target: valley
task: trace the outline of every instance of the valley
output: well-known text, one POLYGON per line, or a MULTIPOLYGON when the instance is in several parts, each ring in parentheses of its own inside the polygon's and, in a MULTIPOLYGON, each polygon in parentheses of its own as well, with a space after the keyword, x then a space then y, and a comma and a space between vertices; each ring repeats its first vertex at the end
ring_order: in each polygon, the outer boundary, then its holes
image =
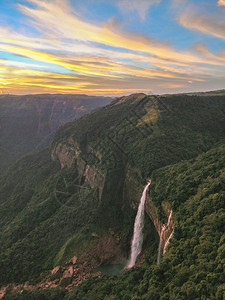
MULTIPOLYGON (((37 144, 32 142, 28 152, 23 149, 23 154, 30 153, 11 164, 7 172, 1 176, 0 183, 1 200, 0 205, 0 239, 1 247, 0 258, 1 272, 0 276, 1 288, 4 292, 3 299, 62 299, 97 300, 170 299, 223 299, 224 291, 223 273, 224 257, 224 237, 225 155, 225 91, 202 93, 150 96, 141 93, 117 98, 107 105, 90 112, 88 104, 85 113, 72 112, 69 107, 66 116, 62 114, 60 122, 56 114, 55 107, 63 104, 51 104, 51 109, 44 115, 45 110, 39 110, 39 122, 43 117, 45 121, 36 123, 35 131, 38 135, 43 131, 47 131, 41 142, 45 145, 39 152, 37 144), (119 266, 126 264, 130 256, 132 235, 140 198, 149 178, 151 183, 147 192, 142 212, 143 228, 143 242, 130 269, 121 272, 119 266), (107 276, 102 276, 99 270, 118 265, 118 275, 106 271, 107 276), (76 256, 76 263, 67 263, 76 256), (49 134, 55 136, 48 140, 49 134), (48 143, 44 144, 43 139, 47 139, 48 143)), ((100 103, 96 102, 91 108, 95 108, 100 103)), ((82 100, 78 106, 78 112, 81 108, 82 100)))
POLYGON ((34 151, 39 151, 49 146, 56 131, 62 124, 72 121, 84 115, 92 110, 110 103, 112 99, 109 97, 98 97, 83 95, 62 95, 41 94, 39 95, 27 95, 23 96, 9 95, 0 95, 0 134, 1 138, 0 145, 0 166, 2 170, 6 170, 10 164, 20 157, 34 151))

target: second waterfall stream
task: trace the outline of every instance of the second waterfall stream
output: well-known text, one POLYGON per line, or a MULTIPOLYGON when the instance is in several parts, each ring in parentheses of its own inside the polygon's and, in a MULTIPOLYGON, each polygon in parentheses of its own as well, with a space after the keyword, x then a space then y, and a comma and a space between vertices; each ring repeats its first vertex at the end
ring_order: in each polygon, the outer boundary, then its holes
POLYGON ((131 251, 130 258, 126 267, 128 269, 132 268, 135 264, 137 257, 140 253, 142 248, 143 239, 143 235, 142 233, 144 225, 144 209, 147 191, 150 184, 151 184, 151 180, 150 179, 148 183, 145 187, 142 194, 134 224, 134 229, 131 247, 131 251))

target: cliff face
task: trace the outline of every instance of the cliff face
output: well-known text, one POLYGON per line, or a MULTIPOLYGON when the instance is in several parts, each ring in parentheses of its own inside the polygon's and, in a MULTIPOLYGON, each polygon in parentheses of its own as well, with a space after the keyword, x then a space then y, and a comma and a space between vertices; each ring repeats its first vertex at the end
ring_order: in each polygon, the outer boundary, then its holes
POLYGON ((101 200, 102 194, 104 188, 105 182, 105 175, 99 170, 93 166, 89 165, 85 160, 80 157, 81 150, 80 150, 78 145, 73 139, 69 139, 67 146, 59 143, 52 152, 51 157, 53 161, 58 159, 62 168, 66 167, 70 168, 76 160, 76 167, 78 172, 79 182, 81 186, 86 183, 93 189, 95 188, 99 190, 99 200, 101 200))
POLYGON ((53 161, 55 161, 57 158, 60 162, 61 166, 62 169, 64 166, 71 167, 74 160, 79 157, 80 151, 78 144, 71 139, 70 140, 68 143, 68 145, 64 145, 60 143, 56 146, 56 147, 52 152, 51 156, 53 161))
MULTIPOLYGON (((88 162, 81 158, 82 156, 82 152, 78 145, 79 144, 70 138, 66 145, 60 144, 56 145, 52 152, 51 156, 53 161, 59 160, 61 168, 67 167, 69 168, 74 167, 73 164, 75 161, 79 176, 79 182, 81 186, 86 183, 93 189, 99 189, 99 201, 104 200, 102 199, 103 193, 103 189, 105 194, 110 194, 110 182, 112 181, 112 177, 115 176, 114 172, 105 173, 101 171, 96 167, 90 165, 88 162)), ((122 196, 121 203, 125 203, 129 205, 133 210, 137 210, 140 198, 143 190, 143 186, 140 181, 133 176, 141 171, 137 169, 133 169, 128 165, 124 167, 123 172, 124 176, 118 184, 122 184, 122 196)), ((147 214, 152 221, 159 236, 160 237, 163 225, 159 218, 158 214, 158 210, 154 204, 151 197, 148 194, 146 201, 145 209, 147 214)), ((164 210, 165 215, 169 216, 170 211, 167 206, 164 210)), ((167 234, 164 239, 166 240, 167 234)))

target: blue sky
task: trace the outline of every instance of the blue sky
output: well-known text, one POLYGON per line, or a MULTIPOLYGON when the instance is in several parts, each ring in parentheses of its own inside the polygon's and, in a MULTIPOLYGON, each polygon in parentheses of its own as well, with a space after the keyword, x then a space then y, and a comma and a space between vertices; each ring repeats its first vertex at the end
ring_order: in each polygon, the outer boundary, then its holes
POLYGON ((139 92, 163 94, 168 93, 201 91, 225 88, 225 0, 88 0, 2 0, 0 6, 0 93, 26 94, 31 93, 82 93, 98 95, 110 95, 115 96, 139 92))

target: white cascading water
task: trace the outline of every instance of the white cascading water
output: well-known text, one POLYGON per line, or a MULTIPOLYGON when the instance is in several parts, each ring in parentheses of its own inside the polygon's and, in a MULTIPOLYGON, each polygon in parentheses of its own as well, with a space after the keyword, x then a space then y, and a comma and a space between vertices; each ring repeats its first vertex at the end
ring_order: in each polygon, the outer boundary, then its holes
POLYGON ((168 228, 170 224, 172 215, 172 211, 171 209, 170 214, 168 218, 167 225, 166 224, 167 228, 168 228))
POLYGON ((138 255, 140 254, 142 248, 143 238, 142 232, 144 224, 144 207, 146 198, 146 194, 149 186, 151 183, 151 181, 149 181, 147 185, 145 187, 143 191, 141 199, 139 205, 137 214, 135 219, 133 236, 132 240, 131 249, 131 254, 126 268, 130 269, 131 268, 134 266, 138 255))
POLYGON ((161 229, 160 238, 159 246, 158 251, 157 264, 159 264, 161 259, 162 245, 163 247, 163 253, 164 255, 169 244, 170 239, 174 236, 173 235, 174 229, 167 240, 165 242, 165 236, 168 231, 169 229, 170 231, 170 226, 172 215, 172 211, 171 209, 168 219, 167 224, 163 224, 161 229), (163 245, 164 242, 164 247, 163 245))
POLYGON ((161 251, 163 240, 163 236, 166 229, 166 225, 164 224, 162 227, 160 235, 160 239, 158 251, 157 264, 161 263, 160 262, 161 256, 161 251))
POLYGON ((166 250, 169 244, 170 240, 173 236, 174 232, 174 230, 173 230, 167 240, 164 246, 163 250, 163 254, 167 253, 166 252, 166 250))

